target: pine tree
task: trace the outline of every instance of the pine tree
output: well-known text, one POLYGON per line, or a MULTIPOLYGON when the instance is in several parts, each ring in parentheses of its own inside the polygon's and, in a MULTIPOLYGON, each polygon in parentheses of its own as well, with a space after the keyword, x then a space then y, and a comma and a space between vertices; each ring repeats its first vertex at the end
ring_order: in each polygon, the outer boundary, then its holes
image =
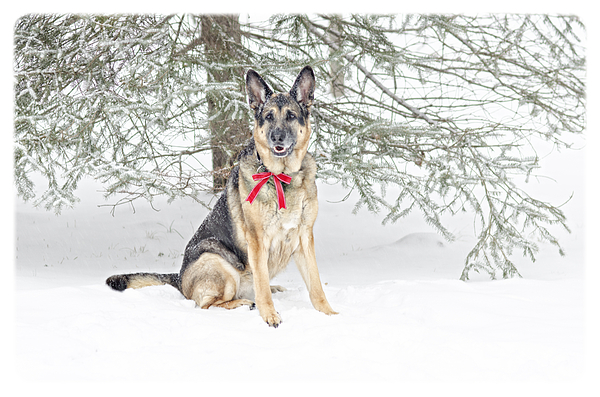
POLYGON ((416 209, 448 240, 454 237, 441 222, 441 215, 469 211, 475 214, 478 241, 466 259, 462 280, 472 271, 485 271, 491 276, 511 277, 519 274, 511 259, 517 250, 535 260, 538 239, 561 247, 550 231, 552 224, 568 228, 563 212, 552 204, 537 200, 515 184, 516 179, 529 177, 539 167, 534 142, 541 137, 559 148, 568 148, 568 134, 579 134, 585 129, 585 85, 584 28, 576 17, 540 15, 389 15, 277 15, 262 23, 242 22, 231 16, 158 15, 122 16, 28 15, 18 20, 15 30, 15 176, 20 196, 57 211, 76 202, 73 192, 81 176, 90 175, 104 182, 107 195, 119 194, 119 203, 166 194, 171 200, 185 195, 198 199, 198 193, 218 188, 252 123, 243 89, 243 72, 250 67, 258 71, 275 90, 284 91, 299 69, 310 63, 320 80, 312 115, 314 139, 311 148, 319 165, 319 176, 361 194, 354 210, 365 207, 374 212, 385 211, 385 222, 394 222, 416 209), (36 170, 48 179, 48 190, 36 199, 29 175, 36 170), (216 159, 211 170, 196 156, 211 151, 216 159), (235 137, 231 145, 222 137, 235 137))

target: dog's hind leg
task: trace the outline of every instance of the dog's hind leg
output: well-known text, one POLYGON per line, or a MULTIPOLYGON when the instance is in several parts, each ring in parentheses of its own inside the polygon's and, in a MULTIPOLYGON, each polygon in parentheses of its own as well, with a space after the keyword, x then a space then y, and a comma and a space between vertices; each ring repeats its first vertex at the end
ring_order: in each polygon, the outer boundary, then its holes
POLYGON ((279 285, 271 285, 270 288, 272 294, 275 293, 279 292, 283 292, 287 290, 287 289, 279 285))
POLYGON ((256 306, 254 302, 246 299, 235 299, 237 300, 233 300, 221 303, 215 304, 213 306, 219 307, 227 309, 234 309, 245 305, 249 306, 250 310, 255 310, 256 306))
POLYGON ((212 253, 203 253, 198 260, 189 266, 182 275, 182 291, 185 297, 195 301, 200 308, 207 309, 212 306, 221 307, 231 309, 246 305, 253 307, 255 302, 245 299, 235 299, 240 283, 240 276, 239 271, 232 266, 224 259, 220 255, 212 253))
POLYGON ((196 302, 199 307, 203 309, 207 309, 212 306, 224 308, 229 310, 237 308, 245 305, 249 306, 250 310, 254 310, 256 307, 254 302, 250 300, 244 299, 238 299, 234 300, 224 301, 218 297, 214 296, 207 295, 203 295, 196 302))

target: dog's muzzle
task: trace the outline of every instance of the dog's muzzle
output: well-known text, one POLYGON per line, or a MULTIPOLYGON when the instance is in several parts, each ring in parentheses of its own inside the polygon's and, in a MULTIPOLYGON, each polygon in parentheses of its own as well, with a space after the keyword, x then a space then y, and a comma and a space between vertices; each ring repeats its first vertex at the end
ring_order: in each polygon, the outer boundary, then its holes
POLYGON ((274 129, 269 135, 269 146, 274 156, 279 157, 285 157, 289 155, 293 150, 296 142, 291 133, 285 131, 281 129, 274 129))
POLYGON ((295 144, 291 144, 293 145, 287 147, 279 145, 278 145, 271 147, 272 152, 274 156, 281 157, 285 157, 289 155, 293 150, 295 144))

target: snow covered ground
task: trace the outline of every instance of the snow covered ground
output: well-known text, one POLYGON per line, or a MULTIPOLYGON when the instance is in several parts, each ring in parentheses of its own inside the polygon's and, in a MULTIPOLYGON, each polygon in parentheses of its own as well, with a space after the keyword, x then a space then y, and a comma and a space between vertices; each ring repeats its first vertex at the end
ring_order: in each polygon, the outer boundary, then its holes
POLYGON ((563 158, 570 166, 555 162, 548 165, 558 182, 544 180, 533 188, 560 204, 574 191, 574 197, 565 207, 573 234, 560 233, 568 257, 560 257, 554 248, 544 245, 535 264, 516 257, 523 279, 490 281, 487 276, 474 274, 470 282, 459 281, 465 255, 473 244, 472 219, 467 216, 447 221, 459 239, 451 244, 441 239, 415 213, 393 225, 381 226, 382 217, 362 211, 352 216, 352 200, 336 204, 345 194, 340 187, 319 183, 320 211, 315 230, 317 258, 327 298, 339 315, 330 317, 313 310, 300 274, 293 264, 272 282, 288 289, 273 296, 284 323, 277 329, 269 328, 256 312, 243 307, 232 311, 216 308, 201 311, 169 285, 115 293, 103 283, 108 275, 129 272, 178 272, 183 248, 208 211, 189 201, 157 202, 158 213, 145 203, 135 203, 135 213, 128 207, 118 207, 113 218, 103 200, 95 182, 83 181, 78 192, 81 203, 58 216, 16 200, 15 303, 15 380, 26 389, 57 387, 41 381, 99 381, 100 385, 85 389, 87 394, 110 390, 107 382, 143 381, 146 389, 163 394, 180 387, 187 393, 205 394, 207 385, 233 390, 245 391, 249 380, 251 391, 292 393, 311 390, 308 385, 318 382, 322 392, 361 391, 373 396, 376 384, 387 394, 419 395, 426 392, 446 392, 459 386, 463 394, 490 395, 505 393, 510 382, 522 382, 510 390, 513 396, 525 391, 555 395, 583 395, 599 389, 583 389, 586 373, 584 244, 583 155, 575 153, 563 158), (180 385, 181 381, 199 382, 201 389, 180 385), (269 385, 264 382, 294 382, 297 386, 269 385), (147 385, 148 381, 168 381, 168 385, 147 385), (384 381, 403 382, 391 390, 384 381))

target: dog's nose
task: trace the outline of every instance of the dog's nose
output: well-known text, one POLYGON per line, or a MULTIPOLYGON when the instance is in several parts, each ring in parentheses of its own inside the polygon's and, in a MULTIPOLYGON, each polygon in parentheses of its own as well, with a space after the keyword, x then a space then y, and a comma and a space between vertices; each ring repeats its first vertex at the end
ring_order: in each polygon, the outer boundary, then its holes
POLYGON ((278 128, 271 131, 271 141, 276 144, 281 144, 284 142, 286 135, 284 130, 278 128))

